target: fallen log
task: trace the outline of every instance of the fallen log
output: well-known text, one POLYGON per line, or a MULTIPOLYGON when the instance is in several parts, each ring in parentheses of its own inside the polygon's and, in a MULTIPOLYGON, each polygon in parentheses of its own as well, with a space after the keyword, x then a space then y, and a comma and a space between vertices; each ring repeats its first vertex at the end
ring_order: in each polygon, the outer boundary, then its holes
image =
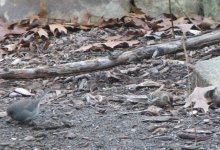
MULTIPOLYGON (((63 76, 73 74, 78 74, 90 72, 98 70, 108 69, 109 68, 126 63, 130 63, 130 62, 138 59, 139 60, 147 58, 151 58, 154 53, 157 52, 157 57, 165 54, 174 53, 184 50, 182 48, 182 40, 175 40, 177 41, 172 41, 164 43, 153 45, 141 47, 134 50, 125 52, 116 57, 113 58, 109 56, 98 58, 91 60, 69 63, 51 66, 44 66, 35 68, 21 69, 10 69, 8 68, 0 69, 0 79, 23 79, 44 78, 58 76, 63 76)), ((199 36, 193 37, 186 39, 186 43, 187 49, 194 49, 203 47, 206 45, 210 45, 215 44, 220 42, 220 31, 216 31, 208 33, 199 36)))

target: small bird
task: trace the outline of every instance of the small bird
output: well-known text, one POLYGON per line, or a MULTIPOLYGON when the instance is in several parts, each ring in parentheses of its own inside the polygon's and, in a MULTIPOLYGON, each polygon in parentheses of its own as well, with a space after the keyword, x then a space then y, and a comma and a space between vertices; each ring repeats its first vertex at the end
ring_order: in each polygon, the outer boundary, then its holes
POLYGON ((150 94, 151 103, 150 104, 155 106, 163 108, 164 107, 171 106, 172 108, 173 102, 173 97, 169 92, 163 91, 156 91, 158 92, 154 92, 150 94))
POLYGON ((48 90, 41 95, 36 98, 34 99, 36 100, 23 100, 12 103, 7 109, 7 115, 11 117, 12 119, 22 123, 29 121, 30 121, 39 114, 39 109, 41 100, 43 100, 48 93, 52 91, 50 90, 48 90))

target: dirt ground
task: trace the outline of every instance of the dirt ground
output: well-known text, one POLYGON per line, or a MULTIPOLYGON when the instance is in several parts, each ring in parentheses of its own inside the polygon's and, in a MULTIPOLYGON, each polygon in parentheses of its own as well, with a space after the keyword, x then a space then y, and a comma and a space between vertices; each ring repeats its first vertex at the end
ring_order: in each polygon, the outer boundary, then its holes
MULTIPOLYGON (((183 108, 187 90, 188 90, 188 77, 187 68, 184 64, 180 62, 184 61, 184 52, 176 54, 171 54, 146 60, 140 60, 115 67, 110 69, 83 74, 52 78, 21 80, 1 80, 0 95, 5 98, 1 98, 0 107, 1 112, 6 111, 8 105, 17 100, 32 98, 21 96, 12 97, 6 95, 16 88, 21 87, 29 90, 33 93, 39 94, 46 88, 54 89, 54 92, 48 95, 41 106, 41 113, 34 119, 34 123, 22 124, 12 121, 6 116, 0 118, 0 148, 5 150, 14 149, 55 150, 89 149, 94 150, 98 149, 113 150, 162 150, 171 149, 178 150, 185 149, 214 150, 220 149, 219 122, 220 122, 219 109, 212 109, 206 114, 198 110, 193 116, 191 109, 187 109, 183 108), (127 99, 126 96, 133 95, 137 96, 146 95, 160 88, 164 91, 171 93, 174 99, 171 107, 165 107, 161 108, 157 107, 150 111, 148 108, 153 105, 148 103, 149 100, 127 99), (131 89, 129 85, 136 85, 150 80, 165 86, 139 86, 131 89), (196 126, 197 134, 192 131, 196 126)), ((1 60, 0 68, 25 68, 66 63, 80 61, 108 56, 108 50, 99 49, 86 51, 82 51, 75 53, 70 51, 85 45, 102 41, 101 36, 110 34, 106 30, 95 28, 89 31, 77 31, 61 37, 52 37, 50 41, 50 47, 46 50, 42 50, 40 43, 38 49, 30 50, 23 48, 16 53, 12 53, 5 58, 1 60), (21 59, 20 63, 15 64, 11 63, 17 58, 21 59)), ((207 59, 204 51, 207 49, 189 52, 193 63, 200 59, 207 59)), ((145 45, 147 40, 145 37, 137 37, 141 44, 131 47, 118 47, 117 51, 128 51, 145 45)), ((1 46, 6 43, 10 43, 13 39, 8 39, 1 43, 1 46)))

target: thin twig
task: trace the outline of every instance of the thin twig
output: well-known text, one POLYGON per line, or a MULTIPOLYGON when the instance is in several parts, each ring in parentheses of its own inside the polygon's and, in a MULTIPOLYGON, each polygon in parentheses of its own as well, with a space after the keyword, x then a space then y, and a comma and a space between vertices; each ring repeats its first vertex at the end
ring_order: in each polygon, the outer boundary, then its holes
POLYGON ((172 28, 171 26, 172 31, 172 35, 174 39, 175 38, 174 27, 172 14, 171 1, 172 0, 169 0, 169 10, 171 18, 171 24, 172 28))
MULTIPOLYGON (((183 32, 182 43, 183 48, 185 56, 186 62, 187 63, 189 63, 189 57, 187 53, 186 44, 186 36, 185 32, 183 32)), ((191 93, 190 80, 190 73, 189 66, 187 66, 187 71, 188 75, 187 79, 188 78, 187 82, 188 80, 188 92, 187 96, 188 95, 191 93)), ((192 123, 194 127, 195 131, 195 144, 196 144, 198 140, 197 139, 197 131, 195 122, 193 114, 189 116, 191 116, 192 123)), ((193 108, 191 104, 191 113, 193 110, 193 108)), ((190 99, 191 102, 191 97, 189 97, 190 99)))

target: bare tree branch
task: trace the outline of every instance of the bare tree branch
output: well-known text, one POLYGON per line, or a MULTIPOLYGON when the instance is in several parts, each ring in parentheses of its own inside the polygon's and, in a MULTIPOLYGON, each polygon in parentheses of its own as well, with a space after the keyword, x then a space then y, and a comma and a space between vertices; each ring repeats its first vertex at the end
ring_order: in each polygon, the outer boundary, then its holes
MULTIPOLYGON (((130 63, 131 61, 144 59, 151 58, 156 51, 158 57, 165 54, 174 53, 178 52, 183 50, 181 40, 176 40, 174 41, 159 44, 141 47, 136 49, 132 51, 128 51, 123 53, 117 57, 112 59, 111 57, 106 56, 106 57, 83 61, 64 64, 57 65, 25 69, 10 69, 6 68, 4 69, 0 69, 0 78, 5 79, 22 79, 41 78, 67 75, 74 74, 78 74, 100 70, 107 69, 119 65, 126 63, 130 63)), ((188 38, 186 42, 187 49, 192 49, 204 47, 204 46, 219 43, 220 41, 220 31, 216 31, 204 34, 199 36, 188 38)))

